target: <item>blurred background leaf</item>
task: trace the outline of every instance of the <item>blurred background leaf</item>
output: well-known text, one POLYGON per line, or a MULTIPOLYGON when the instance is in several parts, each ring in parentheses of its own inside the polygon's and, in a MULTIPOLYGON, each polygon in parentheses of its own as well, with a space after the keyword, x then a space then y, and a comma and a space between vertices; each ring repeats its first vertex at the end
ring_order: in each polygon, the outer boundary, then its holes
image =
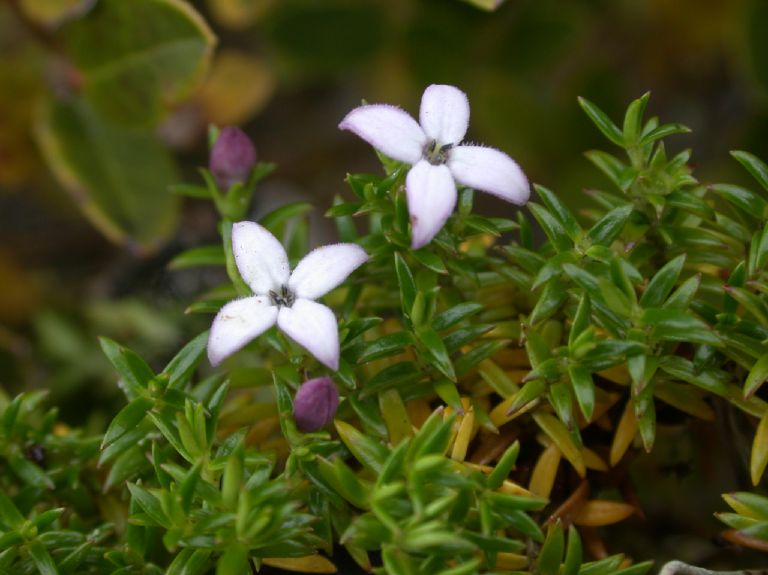
POLYGON ((20 0, 19 4, 24 13, 33 21, 43 26, 50 28, 54 28, 69 20, 83 15, 94 6, 97 0, 20 0))
POLYGON ((153 125, 169 107, 179 103, 197 88, 207 69, 215 38, 205 21, 182 0, 137 0, 127 3, 120 0, 101 0, 88 16, 73 23, 63 32, 69 52, 75 65, 82 74, 84 94, 96 109, 111 120, 134 128, 153 125))
POLYGON ((131 131, 108 122, 97 115, 86 102, 76 99, 69 102, 51 102, 42 113, 39 126, 39 139, 43 153, 50 167, 63 186, 70 192, 85 214, 104 235, 114 241, 133 245, 138 249, 151 247, 170 235, 174 229, 177 199, 167 190, 178 178, 172 159, 161 145, 149 134, 131 131))

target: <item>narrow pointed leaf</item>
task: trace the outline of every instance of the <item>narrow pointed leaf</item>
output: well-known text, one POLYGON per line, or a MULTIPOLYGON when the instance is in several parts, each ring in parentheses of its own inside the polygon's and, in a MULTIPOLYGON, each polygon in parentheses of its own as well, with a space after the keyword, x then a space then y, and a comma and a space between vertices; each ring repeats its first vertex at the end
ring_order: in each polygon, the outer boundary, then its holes
POLYGON ((744 385, 744 397, 748 398, 752 396, 768 378, 768 353, 760 357, 755 363, 749 373, 744 385))
POLYGON ((597 222, 593 226, 587 233, 587 237, 591 240, 592 244, 608 246, 618 237, 632 213, 633 209, 633 205, 625 205, 613 209, 597 222))
POLYGON ((768 166, 761 160, 755 156, 745 151, 732 151, 731 154, 735 159, 741 163, 759 184, 768 192, 768 166))
POLYGON ((753 485, 758 485, 768 463, 768 410, 766 410, 759 423, 752 445, 750 461, 750 474, 753 485))
POLYGON ((665 301, 671 292, 679 277, 686 259, 685 253, 670 261, 661 268, 652 278, 640 299, 640 305, 645 308, 658 307, 665 301))
POLYGON ((619 146, 625 146, 624 137, 621 131, 610 119, 607 115, 594 104, 583 97, 579 97, 578 101, 581 107, 587 115, 598 128, 610 141, 619 146))

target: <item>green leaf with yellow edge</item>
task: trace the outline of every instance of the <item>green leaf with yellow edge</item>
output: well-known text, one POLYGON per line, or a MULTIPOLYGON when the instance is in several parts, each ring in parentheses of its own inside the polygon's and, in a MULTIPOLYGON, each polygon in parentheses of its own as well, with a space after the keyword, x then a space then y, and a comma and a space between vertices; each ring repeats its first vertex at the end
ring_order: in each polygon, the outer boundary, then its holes
POLYGON ((416 284, 412 273, 405 260, 400 253, 396 252, 394 255, 395 268, 399 285, 401 302, 403 313, 409 317, 412 309, 417 290, 416 284))
POLYGON ((684 125, 679 123, 671 123, 667 124, 663 124, 652 129, 643 134, 639 143, 640 147, 671 135, 690 133, 691 129, 684 125))
POLYGON ((768 464, 768 410, 766 410, 759 422, 752 445, 750 461, 750 474, 753 485, 757 486, 768 464))
POLYGON ((16 529, 21 528, 24 523, 25 519, 11 499, 4 493, 0 490, 0 519, 11 528, 16 529))
POLYGON ((151 492, 136 484, 130 483, 126 484, 133 498, 143 510, 156 524, 167 528, 171 528, 171 522, 162 507, 160 500, 151 492))
POLYGON ((153 406, 154 402, 147 397, 141 396, 131 402, 122 409, 113 419, 104 435, 102 443, 102 447, 108 446, 125 434, 135 428, 144 418, 148 410, 153 406))
POLYGON ((432 327, 423 326, 416 330, 416 336, 423 346, 430 361, 438 371, 450 380, 456 381, 456 375, 453 364, 446 348, 443 340, 437 332, 432 327))
POLYGON ((625 145, 623 133, 604 112, 593 103, 582 97, 578 97, 578 103, 587 115, 598 128, 610 141, 619 146, 623 147, 625 145))
POLYGON ((737 185, 725 184, 714 184, 709 187, 712 191, 729 202, 750 217, 762 217, 768 207, 768 203, 760 196, 752 191, 737 185))
POLYGON ((664 341, 682 341, 692 343, 696 343, 718 347, 722 346, 721 340, 705 322, 693 316, 691 312, 679 309, 661 308, 648 308, 643 313, 640 319, 641 323, 652 328, 652 338, 664 341))
POLYGON ((561 253, 573 249, 573 242, 569 237, 562 223, 548 210, 544 207, 533 202, 529 202, 528 207, 549 240, 556 252, 561 253))
POLYGON ((752 154, 744 151, 731 151, 731 155, 741 164, 766 191, 768 191, 768 165, 764 162, 752 154))
POLYGON ((259 223, 277 237, 282 237, 284 225, 289 221, 296 218, 300 218, 311 212, 314 208, 313 204, 306 202, 293 202, 277 208, 260 218, 259 223))
POLYGON ((338 458, 331 462, 319 456, 317 460, 318 467, 317 468, 322 478, 342 497, 353 505, 361 509, 369 509, 369 497, 370 489, 363 484, 362 482, 342 459, 338 458))
MULTIPOLYGON (((465 562, 460 563, 455 566, 442 571, 437 575, 471 575, 478 572, 479 567, 482 561, 479 557, 465 562)), ((477 5, 482 2, 484 4, 493 4, 498 5, 505 0, 466 0, 477 5)), ((509 541, 506 538, 505 541, 509 541)))
POLYGON ((215 37, 205 22, 189 3, 179 0, 100 0, 97 5, 86 17, 67 26, 65 37, 70 57, 83 76, 85 96, 100 113, 114 121, 133 128, 152 126, 163 116, 167 109, 181 102, 199 86, 206 73, 215 42, 215 37))
MULTIPOLYGON (((494 11, 500 7, 506 0, 463 0, 469 3, 478 8, 489 12, 494 11)), ((441 575, 448 575, 449 573, 453 574, 453 570, 442 572, 441 575)), ((462 572, 457 571, 456 575, 462 572)))
POLYGON ((444 311, 435 316, 432 323, 432 327, 436 330, 440 331, 453 326, 465 319, 479 312, 483 309, 483 305, 476 302, 463 302, 444 311))
POLYGON ((443 402, 459 412, 463 412, 463 407, 459 391, 455 383, 452 381, 445 378, 441 378, 433 383, 433 388, 443 402))
POLYGON ((566 383, 562 382, 558 382, 549 386, 549 402, 555 411, 558 417, 569 429, 573 428, 574 419, 573 414, 573 404, 570 386, 566 383))
POLYGON ((660 307, 667 298, 671 292, 679 277, 686 259, 686 255, 682 254, 665 264, 652 278, 640 299, 640 305, 645 308, 660 307))
POLYGON ((609 246, 616 239, 623 229, 633 211, 633 207, 631 204, 615 208, 609 212, 589 229, 587 233, 587 237, 593 244, 598 245, 609 246))
POLYGON ((758 519, 747 517, 734 513, 730 513, 716 512, 715 515, 717 519, 723 522, 730 527, 734 529, 741 530, 759 523, 758 519))
POLYGON ((624 411, 615 432, 610 451, 610 465, 615 466, 622 458, 631 444, 637 431, 638 423, 635 414, 634 406, 631 401, 628 401, 624 411))
POLYGON ((18 0, 19 8, 29 19, 46 28, 54 29, 68 21, 82 16, 92 9, 97 0, 18 0))
POLYGON ((174 257, 168 264, 168 268, 172 270, 176 270, 207 266, 226 266, 226 259, 223 247, 219 245, 203 246, 187 250, 174 257))
POLYGON ((37 125, 37 137, 45 160, 61 185, 69 192, 84 214, 101 233, 115 243, 125 243, 142 250, 155 248, 173 232, 176 221, 178 197, 169 192, 169 186, 179 177, 170 156, 151 134, 133 131, 108 123, 98 115, 82 100, 74 99, 68 102, 49 102, 43 109, 37 125))
POLYGON ((768 353, 766 353, 757 360, 751 369, 744 383, 744 398, 747 399, 753 395, 768 378, 768 353))
POLYGON ((506 410, 506 415, 512 415, 532 402, 540 398, 546 391, 547 387, 545 382, 541 379, 535 379, 525 383, 521 389, 512 397, 509 406, 506 410))
POLYGON ((208 564, 208 560, 213 551, 210 549, 203 549, 183 548, 176 556, 166 571, 166 575, 199 575, 203 573, 208 564))
POLYGON ((492 472, 488 475, 487 482, 489 488, 494 490, 499 488, 507 478, 514 467, 520 451, 520 443, 516 440, 508 447, 502 456, 498 461, 492 472))
POLYGON ((447 274, 448 271, 444 263, 440 257, 426 248, 410 252, 416 260, 428 269, 440 274, 447 274))
POLYGON ((555 193, 541 185, 534 184, 534 188, 540 198, 549 211, 559 220, 568 236, 574 241, 578 239, 582 232, 581 228, 572 212, 562 203, 555 193))
POLYGON ((119 374, 125 387, 126 393, 131 400, 143 394, 146 390, 150 382, 155 376, 152 370, 140 356, 131 350, 120 345, 109 338, 101 337, 100 342, 102 350, 119 374))
POLYGON ((569 366, 568 369, 569 378, 578 404, 581 412, 587 422, 591 421, 595 405, 595 387, 590 370, 580 366, 569 366))
POLYGON ((161 374, 168 377, 168 382, 167 389, 173 389, 178 388, 186 384, 188 379, 202 359, 206 353, 208 337, 209 333, 206 331, 201 333, 186 344, 171 360, 166 366, 161 374))
POLYGON ((559 521, 549 526, 545 541, 541 548, 536 564, 536 570, 539 575, 557 575, 559 571, 565 545, 565 539, 561 523, 559 521))
POLYGON ((626 111, 623 123, 623 138, 627 146, 636 146, 642 130, 643 116, 648 100, 650 96, 650 92, 646 92, 643 96, 631 102, 626 111))
POLYGON ((561 575, 577 575, 583 559, 583 551, 580 536, 575 526, 571 525, 568 529, 568 534, 564 560, 561 575))
POLYGON ((748 492, 734 492, 736 493, 723 494, 722 497, 731 508, 739 514, 757 520, 768 520, 768 498, 763 496, 748 492))
POLYGON ((404 404, 399 392, 395 389, 389 389, 379 393, 379 404, 381 412, 389 433, 389 440, 392 445, 397 445, 404 439, 413 435, 412 425, 404 404))
POLYGON ((580 476, 584 477, 586 473, 586 468, 581 450, 575 444, 568 429, 558 418, 546 413, 534 413, 533 417, 538 426, 547 434, 557 446, 561 453, 571 464, 580 476))
POLYGON ((337 573, 337 568, 328 558, 318 554, 299 557, 276 557, 264 558, 262 563, 267 566, 292 572, 307 573, 320 573, 324 574, 333 573, 337 573))
POLYGON ((226 547, 226 550, 219 558, 217 562, 216 575, 242 575, 249 570, 248 551, 242 544, 233 544, 226 547))
POLYGON ((376 473, 380 472, 387 457, 387 449, 379 442, 363 434, 351 425, 343 421, 337 419, 334 423, 339 436, 350 451, 360 463, 376 473))
POLYGON ((645 397, 635 399, 635 408, 638 425, 638 429, 645 451, 650 453, 652 449, 655 440, 656 426, 655 406, 652 397, 645 394, 642 395, 645 397))
POLYGON ((31 541, 27 546, 28 552, 34 563, 37 570, 40 575, 59 575, 59 571, 44 544, 39 540, 31 541))
POLYGON ((519 391, 519 387, 505 371, 490 359, 485 359, 478 364, 478 373, 485 382, 498 394, 505 399, 513 395, 519 391))
POLYGON ((567 299, 567 291, 561 281, 557 278, 552 278, 545 286, 536 304, 529 317, 530 324, 534 325, 552 316, 567 299))
POLYGON ((690 304, 693 298, 697 292, 701 283, 701 274, 698 274, 686 280, 671 294, 663 306, 664 309, 686 309, 690 304))
POLYGON ((701 397, 701 393, 697 388, 679 383, 668 382, 668 381, 663 382, 659 381, 654 384, 653 392, 656 397, 683 412, 706 421, 713 421, 715 418, 715 413, 711 406, 701 397))

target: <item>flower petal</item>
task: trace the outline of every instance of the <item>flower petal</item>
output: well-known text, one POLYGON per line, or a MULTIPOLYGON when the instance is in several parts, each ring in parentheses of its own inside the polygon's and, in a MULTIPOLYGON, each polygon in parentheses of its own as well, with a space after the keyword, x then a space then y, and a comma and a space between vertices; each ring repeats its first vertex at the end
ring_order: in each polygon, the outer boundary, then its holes
POLYGON ((256 296, 232 301, 227 304, 219 311, 214 320, 210 331, 207 348, 209 359, 212 365, 216 366, 229 356, 239 350, 252 340, 274 325, 278 314, 278 308, 272 305, 267 297, 256 296))
POLYGON ((409 171, 406 178, 406 192, 412 230, 412 249, 417 249, 429 243, 443 226, 455 207, 457 196, 455 184, 449 169, 444 165, 433 165, 423 159, 409 171))
POLYGON ((348 243, 323 246, 315 249, 303 258, 291 274, 288 285, 298 298, 316 299, 324 295, 342 283, 353 271, 367 260, 368 256, 362 248, 354 244, 348 243))
POLYGON ((298 298, 291 307, 284 307, 280 309, 277 320, 278 325, 290 338, 303 347, 322 363, 333 370, 338 370, 339 353, 338 326, 336 318, 331 310, 326 306, 307 299, 298 298))
POLYGON ((236 264, 241 276, 256 295, 266 295, 269 291, 278 289, 286 283, 289 277, 290 271, 287 255, 282 245, 268 230, 254 222, 246 221, 235 223, 232 230, 232 246, 236 264))
POLYGON ((447 85, 431 85, 425 91, 422 97, 420 112, 420 124, 430 139, 434 139, 440 144, 458 144, 463 139, 468 127, 470 111, 468 99, 465 93, 453 86, 447 85))
POLYGON ((465 146, 461 145, 450 150, 447 164, 458 183, 499 197, 507 201, 520 205, 525 204, 529 198, 530 192, 528 180, 517 163, 504 153, 493 148, 478 146, 465 146))
POLYGON ((351 111, 342 121, 339 125, 340 129, 351 131, 369 143, 380 152, 396 160, 414 164, 422 157, 427 138, 419 124, 406 112, 394 106, 382 104, 361 106, 351 111))

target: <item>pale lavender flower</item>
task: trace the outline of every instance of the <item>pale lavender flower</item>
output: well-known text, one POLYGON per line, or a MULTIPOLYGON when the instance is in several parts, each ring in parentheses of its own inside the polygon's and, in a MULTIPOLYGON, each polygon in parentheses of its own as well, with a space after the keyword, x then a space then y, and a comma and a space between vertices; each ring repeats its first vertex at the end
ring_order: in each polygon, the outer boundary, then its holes
POLYGON ((236 183, 245 183, 256 162, 256 152, 253 144, 249 137, 240 129, 236 127, 226 127, 221 130, 211 150, 209 161, 209 170, 220 187, 226 190, 236 183))
POLYGON ((475 145, 461 145, 469 123, 469 104, 466 95, 455 87, 447 85, 430 85, 422 96, 419 124, 402 109, 389 105, 365 105, 352 110, 339 125, 339 128, 352 131, 388 157, 413 165, 406 177, 406 193, 412 228, 412 247, 416 249, 426 245, 439 232, 454 209, 457 199, 457 184, 483 191, 519 205, 526 204, 530 194, 528 180, 516 162, 499 150, 475 145))
POLYGON ((316 431, 326 426, 334 419, 339 402, 339 396, 337 388, 329 377, 321 377, 306 381, 299 389, 294 399, 293 415, 298 429, 303 432, 311 432, 316 431))
POLYGON ((338 369, 339 354, 338 325, 334 314, 328 307, 314 301, 342 283, 348 275, 369 258, 364 250, 355 244, 345 243, 329 245, 317 248, 304 257, 291 273, 286 252, 278 240, 265 228, 253 222, 239 222, 232 226, 232 246, 236 264, 241 276, 253 292, 253 296, 235 300, 225 305, 213 320, 208 342, 208 356, 211 363, 217 365, 275 324, 287 335, 317 358, 320 362, 334 370, 338 369))

